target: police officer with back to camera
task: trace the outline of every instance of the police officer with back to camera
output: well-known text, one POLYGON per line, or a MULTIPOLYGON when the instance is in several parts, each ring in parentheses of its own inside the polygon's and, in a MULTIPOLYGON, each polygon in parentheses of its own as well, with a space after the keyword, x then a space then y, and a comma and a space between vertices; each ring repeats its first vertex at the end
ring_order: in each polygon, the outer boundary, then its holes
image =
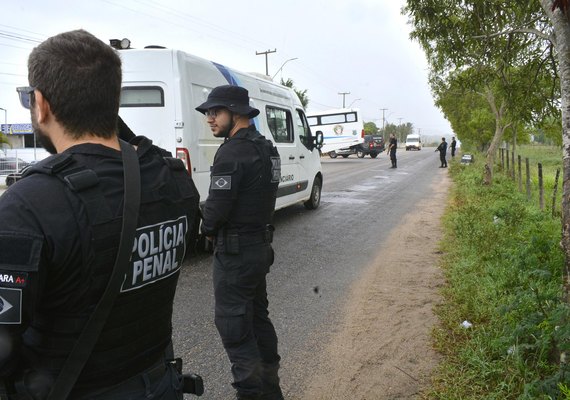
POLYGON ((236 390, 238 399, 256 399, 279 400, 283 398, 279 383, 278 371, 280 358, 278 354, 276 333, 268 314, 268 304, 266 288, 266 275, 275 258, 271 245, 273 228, 270 224, 273 217, 277 188, 280 177, 280 159, 276 148, 250 124, 250 119, 258 115, 259 111, 249 105, 248 90, 238 86, 223 85, 213 89, 205 102, 195 109, 206 115, 206 120, 214 136, 224 138, 224 142, 219 148, 215 156, 211 172, 211 185, 203 212, 202 233, 215 241, 213 278, 215 298, 215 323, 232 366, 233 386, 236 390))
POLYGON ((181 376, 167 359, 171 344, 173 299, 180 269, 199 201, 195 186, 180 160, 169 158, 146 137, 135 137, 129 145, 116 137, 121 83, 121 60, 115 51, 86 31, 76 30, 51 37, 33 50, 28 61, 29 87, 17 88, 22 105, 30 109, 34 132, 51 156, 35 165, 31 173, 10 187, 0 199, 0 379, 3 384, 3 399, 47 399, 66 397, 54 394, 60 373, 69 363, 67 359, 92 316, 112 276, 117 253, 124 250, 127 255, 116 295, 92 348, 74 383, 63 382, 71 391, 66 398, 78 399, 182 399, 181 376), (138 160, 141 192, 138 217, 133 218, 133 235, 121 247, 124 193, 125 153, 138 160))
POLYGON ((439 168, 446 168, 448 167, 446 159, 446 153, 448 145, 446 141, 445 137, 442 137, 442 141, 436 149, 435 152, 439 151, 440 153, 440 160, 441 164, 439 168))
POLYGON ((391 167, 389 168, 397 168, 397 160, 396 156, 397 146, 397 140, 394 134, 392 132, 390 135, 388 151, 390 156, 391 163, 391 167))

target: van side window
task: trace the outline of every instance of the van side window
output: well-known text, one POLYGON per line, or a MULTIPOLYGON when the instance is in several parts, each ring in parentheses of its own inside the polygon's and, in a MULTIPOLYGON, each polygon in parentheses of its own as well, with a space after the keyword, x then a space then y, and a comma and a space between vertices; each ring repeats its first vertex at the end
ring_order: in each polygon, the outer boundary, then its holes
POLYGON ((296 129, 298 130, 301 142, 304 146, 311 150, 312 136, 310 128, 304 113, 301 109, 297 109, 296 122, 296 129))
POLYGON ((281 143, 291 143, 294 141, 292 121, 292 117, 290 111, 270 106, 266 106, 266 110, 267 122, 270 130, 276 142, 281 143))
POLYGON ((120 107, 164 107, 164 92, 162 88, 157 86, 126 86, 121 89, 120 102, 120 107))

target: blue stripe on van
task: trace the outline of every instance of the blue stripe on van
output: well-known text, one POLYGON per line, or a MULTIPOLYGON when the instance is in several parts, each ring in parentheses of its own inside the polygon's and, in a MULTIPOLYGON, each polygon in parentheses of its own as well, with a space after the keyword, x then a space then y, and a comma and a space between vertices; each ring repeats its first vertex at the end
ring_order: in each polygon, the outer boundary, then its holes
MULTIPOLYGON (((241 85, 237 76, 232 73, 227 67, 221 64, 214 62, 212 62, 217 69, 219 70, 226 80, 230 85, 241 86, 241 85)), ((259 131, 259 128, 258 119, 254 117, 253 122, 257 130, 259 131)))
POLYGON ((234 74, 223 65, 213 62, 212 62, 216 67, 222 74, 230 85, 232 85, 241 86, 238 79, 237 78, 234 74))

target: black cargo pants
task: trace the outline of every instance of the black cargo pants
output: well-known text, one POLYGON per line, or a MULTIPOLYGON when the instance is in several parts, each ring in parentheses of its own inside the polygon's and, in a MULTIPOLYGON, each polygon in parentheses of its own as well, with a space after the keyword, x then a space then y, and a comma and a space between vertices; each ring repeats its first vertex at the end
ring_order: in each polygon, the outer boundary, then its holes
POLYGON ((268 241, 255 243, 249 238, 240 238, 240 244, 227 251, 223 235, 218 235, 215 248, 213 277, 215 300, 215 323, 232 366, 231 369, 234 380, 232 385, 239 395, 270 400, 283 400, 278 374, 280 357, 277 350, 278 342, 274 327, 268 315, 268 304, 266 288, 266 276, 274 258, 273 249, 268 241))

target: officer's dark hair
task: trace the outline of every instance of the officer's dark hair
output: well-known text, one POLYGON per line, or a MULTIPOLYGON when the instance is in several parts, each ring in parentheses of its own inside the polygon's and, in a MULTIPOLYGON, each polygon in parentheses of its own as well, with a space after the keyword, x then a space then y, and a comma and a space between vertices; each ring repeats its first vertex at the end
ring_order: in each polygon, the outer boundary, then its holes
POLYGON ((40 91, 49 104, 52 112, 57 120, 72 137, 79 138, 88 133, 105 138, 109 138, 116 134, 122 75, 121 74, 121 60, 117 52, 103 42, 84 30, 75 30, 51 37, 32 50, 28 62, 29 84, 40 91))

